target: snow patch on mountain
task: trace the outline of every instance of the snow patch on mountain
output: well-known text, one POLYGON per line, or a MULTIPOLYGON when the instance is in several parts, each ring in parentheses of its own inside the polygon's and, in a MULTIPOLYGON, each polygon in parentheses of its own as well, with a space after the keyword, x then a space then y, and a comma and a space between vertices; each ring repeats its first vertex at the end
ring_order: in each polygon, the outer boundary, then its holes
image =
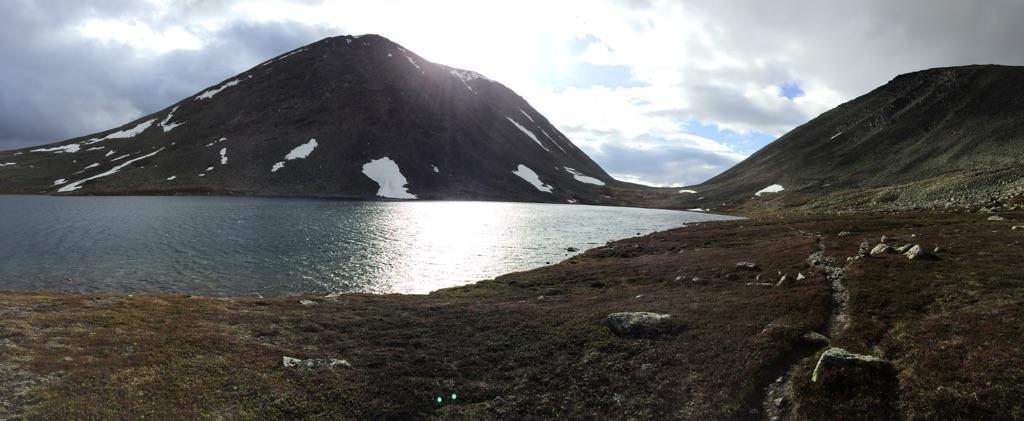
POLYGON ((130 138, 142 133, 150 127, 157 119, 151 119, 140 123, 134 127, 109 134, 101 138, 94 138, 84 142, 87 144, 92 144, 111 139, 130 138))
POLYGON ((682 189, 677 192, 680 194, 696 194, 697 192, 698 191, 687 189, 682 189))
POLYGON ((547 147, 543 145, 534 133, 525 127, 521 125, 513 119, 511 117, 505 116, 506 119, 514 125, 542 148, 546 151, 551 152, 547 147))
POLYGON ((492 81, 481 74, 471 71, 453 68, 449 68, 449 73, 462 81, 466 88, 470 91, 474 91, 469 83, 474 80, 480 79, 488 81, 492 81))
MULTIPOLYGON (((233 79, 216 88, 209 89, 201 93, 194 98, 197 100, 203 100, 212 98, 219 93, 224 90, 228 88, 236 85, 240 83, 241 79, 233 79)), ((287 55, 280 58, 287 57, 287 55)))
POLYGON ((79 144, 68 144, 66 145, 59 146, 48 148, 44 148, 34 149, 29 152, 42 152, 65 153, 74 153, 78 152, 81 148, 79 144))
POLYGON ((412 194, 407 191, 407 179, 402 175, 398 166, 394 161, 387 157, 384 157, 368 162, 362 166, 362 173, 377 183, 379 187, 377 195, 381 197, 399 199, 415 199, 418 197, 412 194))
POLYGON ((178 108, 176 105, 168 114, 166 117, 159 125, 163 130, 166 133, 183 124, 185 122, 175 123, 170 123, 170 121, 173 117, 173 113, 174 114, 178 108))
POLYGON ((127 161, 119 165, 114 167, 107 171, 72 183, 65 185, 58 190, 58 192, 71 192, 80 189, 82 184, 89 181, 115 174, 126 167, 137 161, 151 157, 162 151, 165 148, 161 148, 151 153, 127 161))
POLYGON ((541 181, 536 173, 528 167, 522 164, 518 164, 517 170, 511 172, 532 185, 540 191, 550 193, 552 192, 553 187, 546 184, 541 181))
POLYGON ((601 186, 605 186, 604 182, 596 178, 588 176, 572 168, 568 167, 564 167, 565 171, 571 174, 578 181, 583 183, 601 186))
POLYGON ((406 55, 407 60, 418 70, 422 70, 418 63, 412 58, 410 56, 406 55))
POLYGON ((774 184, 757 191, 754 196, 758 197, 765 193, 776 193, 780 192, 784 190, 783 186, 778 184, 774 184))
POLYGON ((279 161, 272 166, 271 172, 276 172, 284 167, 285 161, 297 159, 304 159, 308 157, 318 144, 315 138, 311 138, 308 142, 298 146, 293 149, 285 156, 283 161, 279 161))
POLYGON ((524 110, 520 109, 519 111, 530 120, 530 121, 535 123, 534 119, 527 113, 524 110))

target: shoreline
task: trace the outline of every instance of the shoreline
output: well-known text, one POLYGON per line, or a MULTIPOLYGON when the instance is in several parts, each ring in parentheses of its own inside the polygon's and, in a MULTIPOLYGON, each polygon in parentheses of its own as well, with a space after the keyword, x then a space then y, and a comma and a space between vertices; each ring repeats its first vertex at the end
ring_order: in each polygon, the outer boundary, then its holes
POLYGON ((931 414, 1014 414, 1024 410, 1013 394, 1024 391, 1011 380, 1021 374, 1011 363, 1024 355, 1012 342, 1024 336, 1024 325, 1005 322, 1024 315, 1024 280, 1013 282, 1013 263, 1024 257, 1024 246, 1004 246, 1023 236, 1008 222, 989 222, 980 214, 905 214, 896 215, 786 216, 703 223, 611 242, 553 265, 423 294, 243 297, 189 297, 154 294, 88 294, 0 291, 0 343, 5 351, 0 363, 0 392, 0 416, 81 417, 153 416, 301 418, 501 418, 596 417, 768 419, 774 400, 766 400, 780 370, 792 371, 792 383, 779 408, 782 419, 807 419, 879 412, 914 418, 931 414), (807 262, 822 243, 822 256, 847 264, 863 239, 882 235, 941 246, 935 260, 912 261, 896 254, 850 261, 844 282, 849 294, 849 328, 834 333, 828 327, 834 305, 827 272, 807 262), (809 381, 815 359, 827 346, 802 339, 808 332, 820 332, 834 346, 890 360, 901 378, 854 372, 841 389, 809 381), (609 330, 605 317, 618 311, 648 311, 673 315, 674 326, 667 334, 620 336, 609 330), (281 358, 345 360, 352 367, 284 368, 281 358), (946 363, 950 352, 986 361, 982 367, 925 369, 946 363), (758 271, 737 268, 742 260, 756 263, 758 271), (772 287, 782 272, 793 282, 772 287), (951 401, 950 390, 968 394, 951 401), (988 399, 967 399, 972 391, 988 399), (969 346, 984 338, 988 347, 969 346), (995 310, 1000 317, 981 316, 995 310))

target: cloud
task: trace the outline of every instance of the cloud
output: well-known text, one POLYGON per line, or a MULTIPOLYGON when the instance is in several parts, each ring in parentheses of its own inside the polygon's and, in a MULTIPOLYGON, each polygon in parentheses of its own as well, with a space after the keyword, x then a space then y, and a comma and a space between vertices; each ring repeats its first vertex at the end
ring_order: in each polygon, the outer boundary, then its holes
MULTIPOLYGON (((0 49, 9 65, 0 66, 0 149, 8 149, 61 140, 115 127, 140 116, 163 108, 180 99, 283 52, 332 34, 336 29, 295 23, 273 22, 230 22, 204 35, 202 48, 175 48, 165 42, 152 51, 135 42, 120 42, 113 38, 84 36, 77 27, 98 15, 115 16, 131 15, 146 16, 154 10, 139 6, 141 2, 124 2, 119 9, 114 2, 99 3, 107 9, 82 7, 79 2, 68 2, 67 7, 40 8, 36 3, 17 1, 0 4, 0 49)), ((170 31, 137 19, 132 23, 144 33, 158 34, 170 31)), ((181 26, 168 25, 179 29, 170 33, 185 31, 181 26)))
POLYGON ((793 127, 900 74, 925 68, 980 63, 1024 64, 1024 4, 1014 0, 993 0, 975 4, 956 0, 867 0, 856 2, 686 0, 682 1, 592 0, 489 2, 471 0, 351 2, 312 0, 170 0, 46 1, 0 1, 0 50, 6 62, 0 69, 0 149, 43 143, 106 129, 162 108, 278 54, 326 36, 348 33, 380 33, 435 62, 476 70, 516 90, 610 172, 634 180, 658 184, 693 183, 707 177, 793 127))

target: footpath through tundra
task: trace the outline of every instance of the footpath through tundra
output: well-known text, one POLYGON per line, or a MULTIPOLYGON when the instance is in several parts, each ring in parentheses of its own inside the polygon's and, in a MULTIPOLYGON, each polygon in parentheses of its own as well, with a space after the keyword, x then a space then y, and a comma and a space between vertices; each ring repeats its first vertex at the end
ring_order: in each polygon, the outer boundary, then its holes
POLYGON ((84 295, 41 292, 0 293, 0 418, 57 419, 171 418, 492 419, 606 418, 625 419, 844 419, 1024 418, 1020 338, 1024 337, 1024 276, 1016 264, 1024 258, 1024 231, 1011 229, 1024 215, 1003 214, 1005 221, 988 221, 985 214, 908 214, 893 216, 770 217, 702 224, 609 243, 554 265, 426 295, 345 295, 334 297, 215 298, 161 295, 84 295), (891 253, 851 260, 865 238, 875 242, 883 235, 893 238, 894 249, 911 242, 938 252, 929 260, 891 253), (777 412, 771 412, 765 396, 781 375, 785 391, 777 412), (882 366, 852 362, 858 359, 886 361, 882 366), (811 379, 820 360, 825 362, 816 382, 811 379))

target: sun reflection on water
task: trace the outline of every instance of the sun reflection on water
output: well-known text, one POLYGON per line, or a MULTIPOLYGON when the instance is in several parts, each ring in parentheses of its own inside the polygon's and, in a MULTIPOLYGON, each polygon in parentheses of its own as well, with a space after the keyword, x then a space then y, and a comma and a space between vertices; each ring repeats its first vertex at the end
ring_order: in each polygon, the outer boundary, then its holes
POLYGON ((462 283, 474 280, 474 269, 493 267, 508 257, 508 253, 519 241, 519 236, 510 227, 517 225, 508 219, 519 216, 514 212, 504 211, 493 203, 479 202, 423 202, 390 208, 395 212, 384 219, 388 233, 404 238, 392 238, 388 266, 383 268, 382 275, 390 280, 389 286, 397 291, 423 293, 450 285, 454 282, 462 283))

